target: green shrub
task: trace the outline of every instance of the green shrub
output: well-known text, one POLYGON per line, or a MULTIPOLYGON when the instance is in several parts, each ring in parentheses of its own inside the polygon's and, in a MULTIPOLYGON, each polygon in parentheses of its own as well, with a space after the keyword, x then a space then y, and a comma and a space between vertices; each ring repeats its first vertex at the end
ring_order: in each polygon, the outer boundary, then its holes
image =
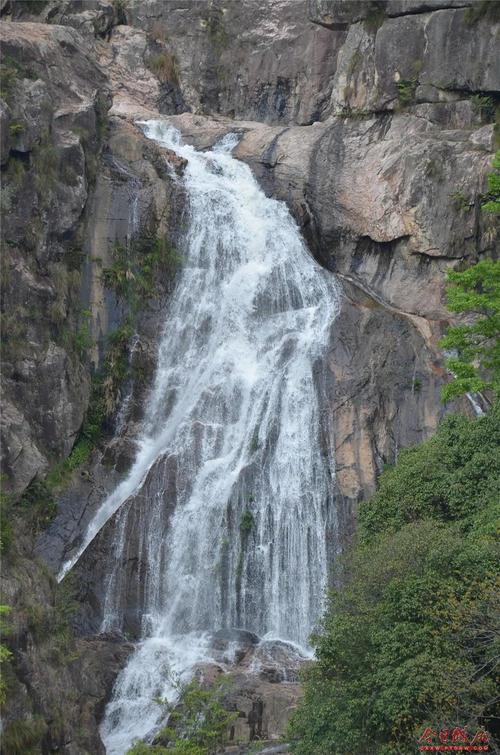
POLYGON ((425 726, 467 726, 473 731, 493 722, 500 632, 499 624, 498 541, 500 462, 500 406, 496 406, 491 415, 475 420, 452 416, 441 426, 435 438, 399 455, 397 465, 381 474, 379 490, 373 498, 361 506, 358 540, 337 564, 334 585, 321 629, 313 639, 317 659, 305 676, 305 697, 290 725, 291 748, 296 755, 345 755, 346 747, 351 755, 411 755, 425 726))
POLYGON ((162 83, 167 83, 178 86, 180 70, 176 55, 168 52, 163 52, 149 58, 148 67, 162 83))
POLYGON ((21 513, 25 515, 29 519, 32 529, 37 532, 44 528, 53 521, 57 512, 57 504, 55 500, 53 488, 47 481, 35 480, 25 490, 18 504, 21 508, 21 513))
MULTIPOLYGON (((88 322, 84 322, 76 329, 72 329, 68 327, 64 328, 62 334, 62 342, 67 351, 68 351, 80 360, 84 359, 94 344, 91 334, 90 326, 88 322)), ((55 309, 52 309, 52 314, 55 315, 55 309)))
POLYGON ((46 197, 47 189, 54 189, 59 172, 60 162, 60 156, 57 149, 52 143, 48 134, 45 134, 42 139, 33 152, 33 156, 36 168, 35 179, 39 193, 46 197))
POLYGON ((25 129, 23 124, 21 123, 12 123, 9 127, 9 131, 11 136, 15 137, 24 132, 25 129))
POLYGON ((229 729, 238 714, 226 711, 224 705, 228 690, 225 680, 210 689, 204 689, 196 679, 186 684, 177 682, 179 702, 157 701, 164 706, 168 722, 167 726, 160 731, 152 745, 140 742, 128 751, 128 755, 214 755, 222 751, 223 745, 227 742, 229 729))
POLYGON ((361 67, 363 60, 363 54, 360 49, 356 49, 351 58, 347 70, 347 76, 349 77, 353 76, 357 69, 361 67))
POLYGON ((378 490, 372 498, 361 506, 359 517, 359 530, 361 537, 367 540, 378 533, 386 530, 396 531, 406 524, 424 519, 444 521, 461 521, 465 523, 498 498, 500 487, 500 405, 496 404, 488 414, 473 422, 461 415, 452 415, 442 422, 435 436, 421 444, 400 452, 397 464, 387 469, 380 477, 378 490))
POLYGON ((12 98, 14 94, 19 81, 25 78, 36 78, 35 74, 10 56, 4 55, 0 67, 0 96, 5 100, 9 102, 12 98))
POLYGON ((103 269, 102 278, 105 286, 112 289, 127 302, 132 313, 136 313, 144 303, 144 298, 154 296, 156 283, 161 279, 171 280, 180 265, 181 257, 166 237, 145 234, 133 241, 129 248, 122 244, 115 244, 113 251, 113 263, 111 267, 103 269))
POLYGON ((483 122, 488 123, 493 122, 495 119, 496 107, 494 99, 490 96, 477 94, 471 97, 471 102, 475 113, 480 117, 483 122))
POLYGON ((487 212, 495 214, 500 214, 500 151, 497 151, 492 163, 493 171, 488 174, 488 188, 487 201, 482 205, 482 209, 487 212))
MULTIPOLYGON (((104 141, 108 134, 109 130, 109 114, 108 116, 109 105, 108 101, 101 92, 99 93, 96 99, 95 107, 96 117, 96 132, 98 140, 100 143, 104 141)), ((87 170, 91 170, 88 164, 91 158, 96 159, 92 151, 90 154, 86 154, 87 170)))
POLYGON ((344 754, 346 742, 352 755, 408 754, 414 752, 417 738, 426 725, 458 724, 478 729, 483 721, 488 725, 495 693, 495 667, 498 596, 495 590, 495 565, 499 555, 492 538, 463 533, 459 527, 424 520, 408 524, 395 533, 382 533, 368 545, 359 544, 342 565, 343 590, 332 591, 321 632, 314 639, 317 661, 306 678, 304 704, 291 723, 292 752, 302 755, 344 754))
POLYGON ((415 99, 416 90, 418 83, 416 77, 411 79, 401 80, 396 83, 398 94, 399 104, 403 107, 408 106, 414 103, 415 99))
POLYGON ((473 202, 471 203, 462 192, 454 192, 451 196, 453 204, 454 209, 458 212, 466 212, 471 210, 473 206, 473 202))
POLYGON ((254 518, 252 514, 248 509, 241 515, 240 526, 240 531, 242 536, 246 536, 251 532, 254 525, 254 518))

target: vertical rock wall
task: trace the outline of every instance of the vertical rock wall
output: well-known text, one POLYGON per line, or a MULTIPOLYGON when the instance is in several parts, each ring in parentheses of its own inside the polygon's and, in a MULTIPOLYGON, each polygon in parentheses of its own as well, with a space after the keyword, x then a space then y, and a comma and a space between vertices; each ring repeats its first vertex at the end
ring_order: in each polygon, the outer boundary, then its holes
MULTIPOLYGON (((333 418, 338 515, 346 540, 353 530, 357 502, 373 491, 379 470, 403 448, 431 434, 444 410, 438 394, 446 377, 438 341, 450 317, 443 303, 446 272, 499 253, 498 224, 480 208, 493 153, 498 147, 498 110, 500 86, 499 4, 457 0, 253 0, 244 3, 215 0, 130 0, 124 4, 99 0, 50 0, 36 3, 4 0, 0 3, 2 60, 1 139, 2 193, 3 393, 2 442, 4 487, 14 501, 70 453, 80 433, 92 390, 92 377, 109 355, 110 335, 124 325, 130 305, 103 281, 103 271, 113 266, 115 241, 126 245, 134 234, 153 231, 173 238, 180 229, 183 199, 174 175, 183 166, 145 141, 132 122, 138 117, 167 116, 193 143, 205 148, 229 130, 243 133, 236 155, 250 164, 269 194, 287 201, 317 259, 344 282, 344 304, 331 332, 329 416, 333 418)), ((7 728, 19 721, 33 752, 102 753, 97 724, 114 677, 131 648, 118 638, 67 640, 46 627, 65 626, 60 601, 85 600, 89 609, 78 613, 79 630, 89 635, 99 624, 105 556, 113 530, 113 519, 83 560, 72 595, 61 598, 51 576, 34 555, 35 532, 23 516, 14 517, 14 542, 4 559, 4 601, 12 606, 10 645, 15 655, 9 667, 10 698, 4 714, 7 728)), ((58 515, 35 551, 56 569, 66 548, 77 540, 93 510, 128 467, 155 358, 155 344, 170 283, 159 279, 138 316, 125 379, 113 381, 113 405, 105 433, 86 466, 76 468, 60 495, 58 515)), ((133 631, 138 588, 134 538, 123 572, 129 585, 130 627, 133 631)))

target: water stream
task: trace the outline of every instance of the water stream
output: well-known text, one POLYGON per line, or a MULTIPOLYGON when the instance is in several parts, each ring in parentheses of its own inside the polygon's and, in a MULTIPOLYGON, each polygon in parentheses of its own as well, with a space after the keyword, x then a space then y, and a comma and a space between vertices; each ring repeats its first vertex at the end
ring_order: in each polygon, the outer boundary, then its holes
POLYGON ((304 647, 320 612, 327 575, 328 548, 335 547, 336 520, 331 498, 334 458, 322 409, 326 357, 331 328, 338 309, 339 296, 336 281, 312 259, 285 204, 266 197, 247 166, 230 155, 238 137, 226 136, 212 151, 200 152, 183 143, 175 129, 153 121, 142 124, 146 135, 187 159, 184 181, 189 203, 189 219, 183 250, 183 266, 169 305, 159 351, 156 377, 149 401, 144 431, 134 465, 125 481, 109 496, 90 525, 79 551, 64 566, 61 577, 69 570, 109 518, 118 511, 114 550, 110 564, 103 629, 121 629, 123 621, 120 594, 120 554, 129 531, 131 507, 122 505, 141 490, 151 491, 141 525, 139 562, 143 565, 142 639, 115 687, 101 731, 109 755, 123 755, 135 737, 148 736, 157 727, 161 710, 153 698, 174 695, 171 673, 186 674, 198 662, 210 659, 210 632, 226 627, 242 627, 264 638, 277 637, 304 647))

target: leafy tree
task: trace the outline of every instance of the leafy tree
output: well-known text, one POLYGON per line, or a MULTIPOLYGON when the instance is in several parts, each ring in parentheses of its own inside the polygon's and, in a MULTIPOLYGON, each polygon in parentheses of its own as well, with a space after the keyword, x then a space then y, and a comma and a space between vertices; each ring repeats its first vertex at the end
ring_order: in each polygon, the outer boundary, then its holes
POLYGON ((448 308, 453 312, 469 314, 473 322, 450 327, 441 342, 442 348, 456 351, 456 355, 447 359, 447 366, 456 377, 443 388, 443 399, 447 400, 467 392, 477 392, 489 389, 498 393, 500 385, 500 261, 485 259, 463 272, 451 272, 447 275, 452 285, 448 289, 448 308))
POLYGON ((500 649, 498 553, 499 490, 500 410, 497 404, 490 415, 474 420, 452 416, 441 425, 435 438, 400 455, 397 465, 383 473, 378 493, 361 507, 357 541, 338 566, 335 583, 342 586, 331 591, 325 617, 314 641, 317 659, 305 676, 305 699, 292 719, 289 735, 295 755, 406 755, 415 752, 417 739, 427 725, 439 730, 445 726, 467 726, 472 733, 483 725, 497 737, 500 733, 498 719, 494 719, 500 649))
POLYGON ((180 702, 170 703, 164 700, 158 701, 164 706, 168 723, 159 733, 152 745, 142 742, 136 743, 127 755, 216 755, 227 741, 228 731, 238 714, 226 711, 224 701, 227 694, 227 684, 223 683, 209 689, 204 689, 196 679, 186 684, 177 681, 178 698, 180 702))
POLYGON ((443 521, 461 521, 463 526, 492 502, 499 500, 500 480, 500 403, 496 402, 488 414, 474 422, 461 415, 450 415, 441 423, 435 436, 421 444, 402 451, 399 455, 397 464, 387 469, 379 478, 379 488, 373 497, 361 505, 359 517, 359 529, 362 539, 367 541, 382 531, 396 531, 405 524, 425 519, 431 519, 443 521))

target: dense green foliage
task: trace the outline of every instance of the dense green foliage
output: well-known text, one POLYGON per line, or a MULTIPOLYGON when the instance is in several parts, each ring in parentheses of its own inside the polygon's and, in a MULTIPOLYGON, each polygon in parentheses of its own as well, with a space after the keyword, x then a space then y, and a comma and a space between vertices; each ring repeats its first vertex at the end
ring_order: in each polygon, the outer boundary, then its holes
POLYGON ((336 583, 344 586, 331 592, 321 630, 314 639, 318 659, 306 676, 304 703, 291 721, 292 751, 298 755, 367 755, 404 755, 416 752, 416 741, 427 724, 438 730, 444 726, 467 725, 472 734, 481 726, 498 734, 498 720, 494 721, 494 700, 497 692, 500 645, 498 562, 498 525, 500 514, 500 408, 497 404, 489 415, 476 420, 453 416, 444 421, 433 439, 400 454, 397 465, 382 474, 378 493, 361 507, 358 541, 339 566, 336 583))
POLYGON ((375 534, 390 531, 395 532, 407 524, 427 519, 465 523, 482 512, 498 498, 500 487, 500 407, 497 403, 489 413, 478 421, 474 422, 461 415, 450 415, 440 426, 435 436, 420 445, 401 451, 396 465, 389 468, 380 476, 378 492, 360 508, 359 530, 362 540, 367 540, 375 534))
POLYGON ((496 214, 500 213, 500 150, 497 151, 492 165, 493 171, 488 176, 488 193, 486 199, 487 200, 482 206, 485 211, 496 214))
POLYGON ((472 322, 450 327, 441 343, 442 348, 456 351, 456 355, 447 359, 447 365, 455 377, 443 390, 443 399, 447 400, 467 392, 483 391, 487 389, 497 391, 500 384, 500 262, 486 259, 462 272, 451 271, 448 276, 451 284, 448 289, 448 307, 451 311, 470 315, 472 322))
POLYGON ((141 742, 136 744, 127 755, 215 755, 227 741, 228 730, 238 714, 229 712, 224 708, 224 699, 227 693, 227 686, 223 683, 210 689, 204 689, 196 679, 184 685, 178 684, 180 703, 171 704, 165 701, 159 701, 165 708, 168 724, 160 732, 152 745, 141 742))

